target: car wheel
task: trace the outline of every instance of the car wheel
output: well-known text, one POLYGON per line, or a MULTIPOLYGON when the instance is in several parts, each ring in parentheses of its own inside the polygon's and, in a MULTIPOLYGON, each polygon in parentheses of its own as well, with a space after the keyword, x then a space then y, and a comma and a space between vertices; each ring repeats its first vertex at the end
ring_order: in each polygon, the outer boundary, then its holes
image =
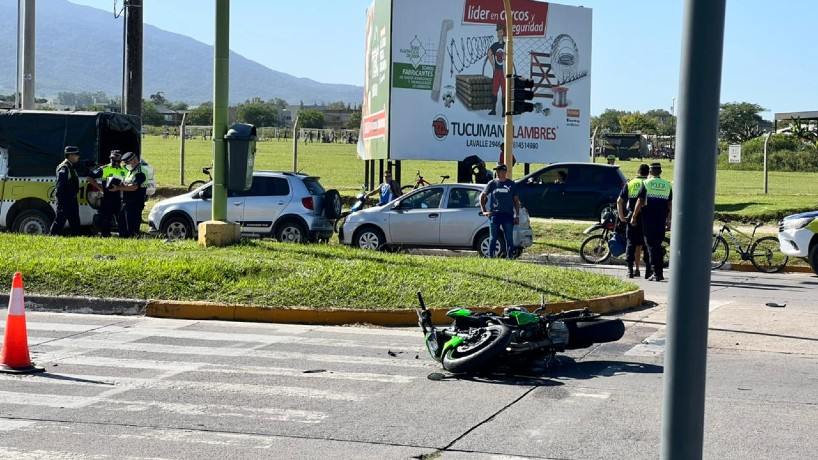
POLYGON ((809 252, 808 259, 810 265, 813 271, 818 275, 818 244, 814 244, 809 252))
POLYGON ((324 215, 327 219, 333 220, 342 216, 342 206, 340 194, 337 190, 329 190, 325 192, 323 199, 324 215))
POLYGON ((279 226, 276 232, 276 238, 279 242, 299 244, 307 241, 307 229, 300 223, 293 220, 289 220, 279 225, 279 226))
POLYGON ((20 233, 40 235, 48 234, 53 220, 43 211, 35 209, 30 209, 21 212, 15 219, 12 225, 12 231, 20 233))
POLYGON ((380 250, 384 248, 385 242, 385 237, 382 231, 375 227, 365 227, 356 231, 353 237, 353 245, 359 249, 374 250, 380 250))
MULTIPOLYGON (((489 252, 490 242, 490 235, 487 231, 478 238, 477 249, 480 256, 488 258, 490 256, 489 252)), ((505 257, 505 241, 503 236, 499 237, 495 245, 495 257, 505 257)))
POLYGON ((160 233, 169 240, 181 240, 193 238, 193 229, 188 219, 181 215, 176 214, 169 217, 164 220, 161 226, 160 233))

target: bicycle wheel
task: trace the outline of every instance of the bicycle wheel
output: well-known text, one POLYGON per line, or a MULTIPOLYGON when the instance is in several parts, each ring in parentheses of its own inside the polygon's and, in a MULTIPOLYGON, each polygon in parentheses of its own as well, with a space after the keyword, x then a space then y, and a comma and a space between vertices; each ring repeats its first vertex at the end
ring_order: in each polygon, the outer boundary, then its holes
POLYGON ((713 235, 711 262, 711 270, 716 270, 722 267, 726 262, 729 256, 729 247, 727 243, 721 235, 713 235))
POLYGON ((202 180, 197 180, 195 181, 194 181, 189 185, 188 190, 189 192, 194 190, 206 184, 206 182, 202 180))
POLYGON ((780 250, 779 238, 770 236, 758 239, 751 247, 750 252, 751 258, 751 262, 755 268, 759 271, 767 273, 775 273, 780 271, 786 264, 788 260, 788 256, 784 255, 780 250))
POLYGON ((590 264, 602 264, 610 258, 611 254, 608 244, 601 234, 596 234, 589 237, 583 242, 580 248, 580 255, 583 261, 590 264))

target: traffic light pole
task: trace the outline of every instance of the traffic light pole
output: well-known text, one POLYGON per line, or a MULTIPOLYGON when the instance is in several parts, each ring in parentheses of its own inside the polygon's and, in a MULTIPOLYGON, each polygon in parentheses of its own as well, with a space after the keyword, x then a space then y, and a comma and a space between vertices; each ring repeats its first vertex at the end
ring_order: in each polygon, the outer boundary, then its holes
POLYGON ((513 128, 514 86, 513 43, 513 16, 511 6, 511 0, 504 0, 506 45, 505 46, 505 63, 506 83, 503 96, 505 101, 504 108, 505 125, 504 138, 504 159, 508 169, 507 175, 509 179, 513 178, 513 166, 514 162, 513 145, 513 128))
POLYGON ((676 191, 673 208, 671 271, 667 325, 667 347, 665 359, 662 441, 662 460, 702 459, 706 372, 707 342, 711 274, 710 263, 716 177, 716 155, 726 0, 686 0, 684 31, 679 90, 680 102, 677 132, 679 152, 675 170, 676 191))

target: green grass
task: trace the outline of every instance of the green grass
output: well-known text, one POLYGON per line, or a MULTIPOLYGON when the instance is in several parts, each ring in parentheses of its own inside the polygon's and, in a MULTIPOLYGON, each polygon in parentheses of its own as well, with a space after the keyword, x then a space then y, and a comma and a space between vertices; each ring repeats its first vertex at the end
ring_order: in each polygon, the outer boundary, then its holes
POLYGON ((77 295, 147 299, 212 301, 283 307, 413 308, 416 304, 415 292, 421 289, 431 307, 488 306, 538 303, 542 293, 549 302, 584 299, 635 290, 637 286, 611 277, 573 270, 504 260, 492 260, 473 257, 431 257, 369 252, 329 245, 291 245, 253 239, 231 248, 200 249, 191 241, 167 243, 157 239, 132 240, 42 237, 0 233, 0 251, 6 255, 0 262, 0 276, 9 283, 13 272, 22 271, 28 292, 53 295, 77 295))
MULTIPOLYGON (((718 170, 717 181, 716 212, 719 218, 744 221, 759 220, 773 222, 790 213, 818 209, 818 173, 770 172, 769 177, 769 194, 763 195, 763 173, 756 171, 718 170)), ((363 164, 356 156, 356 145, 303 143, 299 144, 299 169, 314 175, 321 176, 325 187, 339 189, 344 195, 354 195, 360 188, 363 182, 363 164)), ((146 158, 155 168, 158 183, 163 186, 179 186, 179 139, 163 139, 158 136, 145 136, 142 149, 146 158)), ((292 166, 292 141, 272 141, 258 143, 256 169, 289 170, 292 166)), ((415 175, 418 169, 429 182, 438 182, 441 175, 449 175, 456 179, 456 162, 414 161, 402 161, 402 185, 413 184, 415 175)), ((185 169, 186 183, 203 178, 201 167, 211 165, 212 151, 212 142, 199 139, 191 139, 186 141, 186 156, 185 169)), ((619 162, 627 177, 634 175, 640 161, 619 162)), ((664 177, 673 179, 673 162, 663 161, 664 177)), ((515 177, 522 175, 522 166, 515 169, 515 177)), ((542 165, 531 165, 534 170, 542 165)))

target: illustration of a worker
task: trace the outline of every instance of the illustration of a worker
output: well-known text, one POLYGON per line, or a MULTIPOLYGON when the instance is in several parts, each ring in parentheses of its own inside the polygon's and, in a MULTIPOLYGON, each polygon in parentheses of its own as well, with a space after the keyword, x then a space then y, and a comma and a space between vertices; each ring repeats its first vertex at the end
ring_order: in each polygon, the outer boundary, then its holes
POLYGON ((498 91, 502 88, 503 97, 506 98, 506 90, 505 71, 504 66, 506 58, 505 49, 505 25, 501 23, 496 25, 497 42, 493 43, 487 52, 487 59, 492 64, 493 70, 492 93, 492 108, 488 115, 496 115, 496 107, 498 100, 498 91))

